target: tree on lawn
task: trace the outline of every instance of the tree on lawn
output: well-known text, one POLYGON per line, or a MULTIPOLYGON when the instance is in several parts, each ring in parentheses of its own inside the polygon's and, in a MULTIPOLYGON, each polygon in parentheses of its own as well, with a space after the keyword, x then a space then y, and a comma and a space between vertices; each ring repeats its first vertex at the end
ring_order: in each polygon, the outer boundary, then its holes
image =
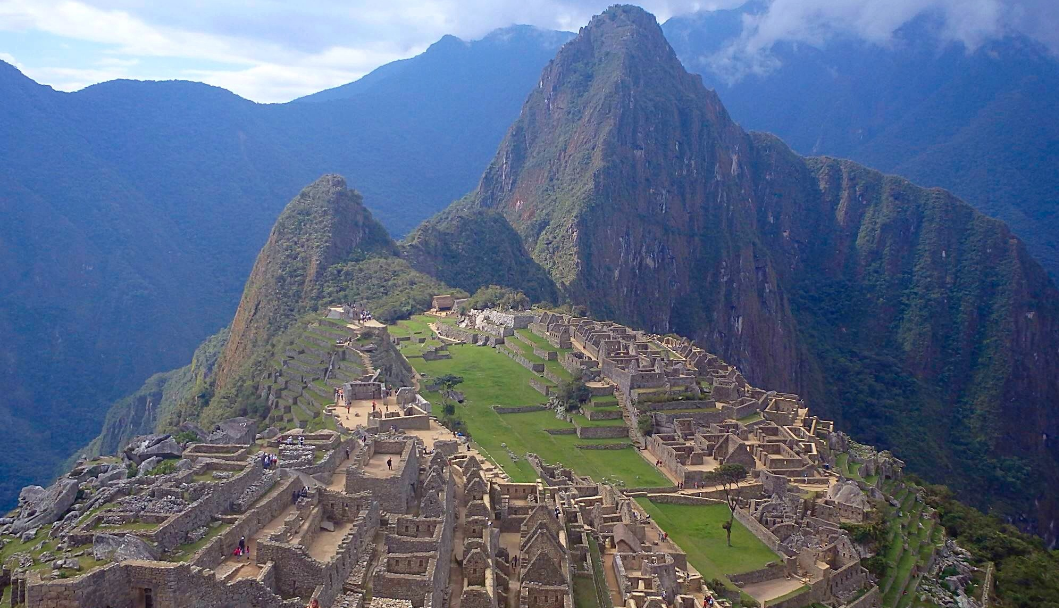
POLYGON ((577 410, 591 399, 591 391, 579 376, 567 381, 560 382, 557 388, 556 397, 566 411, 572 411, 577 410))
POLYGON ((443 414, 447 416, 453 416, 455 413, 455 404, 451 395, 456 386, 463 382, 463 377, 451 374, 447 374, 436 379, 436 384, 440 393, 443 414))
POLYGON ((730 510, 730 516, 728 521, 722 524, 722 528, 726 531, 727 539, 727 546, 732 547, 731 538, 732 528, 734 520, 734 511, 736 507, 736 496, 733 491, 738 487, 739 482, 743 480, 747 475, 748 471, 742 464, 723 464, 715 472, 715 476, 722 486, 724 493, 726 502, 730 510))

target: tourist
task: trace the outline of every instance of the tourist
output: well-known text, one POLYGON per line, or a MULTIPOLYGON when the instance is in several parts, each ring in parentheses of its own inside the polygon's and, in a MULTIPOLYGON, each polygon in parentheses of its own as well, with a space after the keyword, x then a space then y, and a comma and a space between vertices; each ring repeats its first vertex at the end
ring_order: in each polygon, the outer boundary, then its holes
POLYGON ((319 603, 317 599, 316 598, 312 598, 309 603, 308 608, 319 608, 319 603))
POLYGON ((299 435, 298 444, 303 447, 304 445, 304 435, 299 435))
POLYGON ((388 470, 392 470, 392 458, 388 458, 386 462, 388 469, 388 470))
POLYGON ((247 549, 246 541, 245 536, 241 536, 239 542, 239 547, 240 555, 247 555, 247 559, 249 562, 249 553, 247 549))

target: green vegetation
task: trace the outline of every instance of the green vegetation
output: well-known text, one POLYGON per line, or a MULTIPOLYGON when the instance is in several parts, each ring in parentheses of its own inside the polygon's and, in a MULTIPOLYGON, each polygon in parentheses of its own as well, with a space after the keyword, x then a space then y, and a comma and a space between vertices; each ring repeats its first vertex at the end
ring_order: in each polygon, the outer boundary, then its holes
POLYGON ((192 557, 215 537, 223 533, 223 532, 232 525, 228 523, 221 523, 217 525, 209 527, 205 536, 196 542, 181 545, 165 556, 166 561, 184 562, 192 557))
POLYGON ((530 306, 530 300, 523 292, 507 287, 502 287, 495 285, 488 285, 480 288, 462 305, 463 309, 474 309, 497 308, 503 310, 527 310, 530 306))
POLYGON ((987 515, 956 500, 950 490, 941 486, 926 486, 926 503, 935 508, 946 533, 956 539, 962 547, 970 551, 980 566, 992 561, 996 567, 995 584, 1002 605, 1023 608, 1059 605, 1059 550, 1047 550, 1040 538, 1020 532, 1013 526, 992 515, 987 515))
POLYGON ((176 471, 176 465, 180 459, 176 458, 164 460, 154 467, 147 471, 146 475, 153 476, 166 475, 176 471))
POLYGON ((731 547, 726 542, 726 533, 723 527, 729 520, 730 514, 729 508, 724 504, 702 506, 669 504, 652 502, 648 497, 635 499, 652 518, 687 554, 689 562, 708 580, 716 578, 727 582, 726 575, 746 572, 762 568, 772 562, 781 561, 778 556, 738 522, 734 523, 731 532, 731 547))
POLYGON ((574 604, 575 608, 599 608, 594 579, 592 576, 584 575, 578 575, 574 577, 574 604))
MULTIPOLYGON (((534 452, 547 462, 560 462, 581 474, 590 475, 597 480, 610 479, 632 487, 653 487, 669 485, 667 480, 631 446, 625 449, 583 450, 576 448, 580 444, 614 444, 615 440, 578 439, 575 435, 550 435, 544 429, 573 428, 569 423, 556 419, 553 412, 546 411, 512 414, 496 414, 491 405, 516 406, 540 405, 546 398, 529 386, 528 381, 538 376, 494 349, 467 345, 453 345, 448 348, 452 358, 428 361, 417 358, 410 359, 413 366, 426 377, 425 382, 451 374, 470 379, 460 387, 465 397, 464 403, 454 405, 455 415, 465 423, 467 431, 482 452, 506 470, 514 481, 525 482, 536 480, 536 474, 525 459, 525 453, 534 452)), ((440 394, 426 392, 426 398, 440 404, 440 394)))
MULTIPOLYGON (((582 406, 590 401, 591 397, 591 392, 580 377, 572 377, 568 380, 565 380, 558 385, 553 396, 564 408, 568 412, 580 410, 582 406)), ((580 415, 580 417, 587 423, 592 423, 580 415)))

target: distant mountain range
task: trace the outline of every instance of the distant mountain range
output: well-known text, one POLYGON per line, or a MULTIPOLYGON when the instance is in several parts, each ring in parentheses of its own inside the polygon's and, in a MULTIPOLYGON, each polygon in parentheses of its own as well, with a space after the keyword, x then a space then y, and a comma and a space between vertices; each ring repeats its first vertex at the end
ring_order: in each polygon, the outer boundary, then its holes
POLYGON ((385 66, 352 85, 284 105, 258 105, 220 89, 196 83, 114 81, 65 94, 37 84, 0 61, 0 285, 0 419, 12 433, 0 458, 0 505, 10 505, 22 485, 47 480, 63 460, 98 432, 109 403, 133 391, 151 374, 185 364, 198 343, 230 322, 252 264, 284 204, 324 172, 340 172, 356 182, 367 204, 391 233, 400 235, 472 188, 544 65, 571 35, 515 26, 470 43, 447 36, 416 58, 385 66))
MULTIPOLYGON (((254 259, 286 201, 323 173, 341 173, 363 194, 365 206, 396 237, 474 188, 530 90, 539 85, 541 70, 573 34, 512 26, 473 43, 446 36, 420 56, 386 65, 356 82, 280 105, 258 105, 211 86, 184 82, 108 82, 70 95, 39 85, 0 61, 0 282, 0 417, 11 431, 8 448, 0 457, 0 502, 12 503, 19 486, 46 479, 58 464, 99 429, 108 404, 138 387, 150 374, 187 363, 195 346, 229 322, 254 259)), ((702 73, 743 128, 776 132, 801 153, 844 156, 933 185, 948 187, 983 211, 1005 220, 1053 274, 1059 273, 1057 193, 1059 188, 1056 61, 1027 40, 1005 39, 966 55, 961 47, 940 47, 929 20, 912 23, 900 36, 906 42, 885 50, 849 40, 819 50, 803 45, 777 46, 778 69, 730 84, 712 73, 709 57, 740 32, 741 11, 720 11, 671 20, 661 27, 688 69, 702 73)), ((540 298, 558 298, 551 276, 528 266, 490 271, 531 277, 540 298)), ((417 261, 426 265, 441 252, 470 251, 478 245, 464 233, 445 241, 426 240, 438 249, 417 261)), ((521 236, 511 233, 503 246, 522 247, 521 236)))

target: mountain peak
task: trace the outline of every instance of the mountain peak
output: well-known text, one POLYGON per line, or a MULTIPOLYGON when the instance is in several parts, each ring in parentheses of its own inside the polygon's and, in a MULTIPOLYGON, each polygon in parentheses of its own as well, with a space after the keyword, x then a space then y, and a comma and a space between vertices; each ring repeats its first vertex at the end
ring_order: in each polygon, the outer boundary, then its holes
POLYGON ((325 274, 332 266, 373 254, 397 254, 396 244, 365 207, 360 194, 348 188, 344 177, 327 173, 308 186, 289 202, 277 220, 255 263, 231 327, 231 334, 218 365, 217 385, 220 389, 247 363, 254 352, 303 314, 316 307, 325 274))

